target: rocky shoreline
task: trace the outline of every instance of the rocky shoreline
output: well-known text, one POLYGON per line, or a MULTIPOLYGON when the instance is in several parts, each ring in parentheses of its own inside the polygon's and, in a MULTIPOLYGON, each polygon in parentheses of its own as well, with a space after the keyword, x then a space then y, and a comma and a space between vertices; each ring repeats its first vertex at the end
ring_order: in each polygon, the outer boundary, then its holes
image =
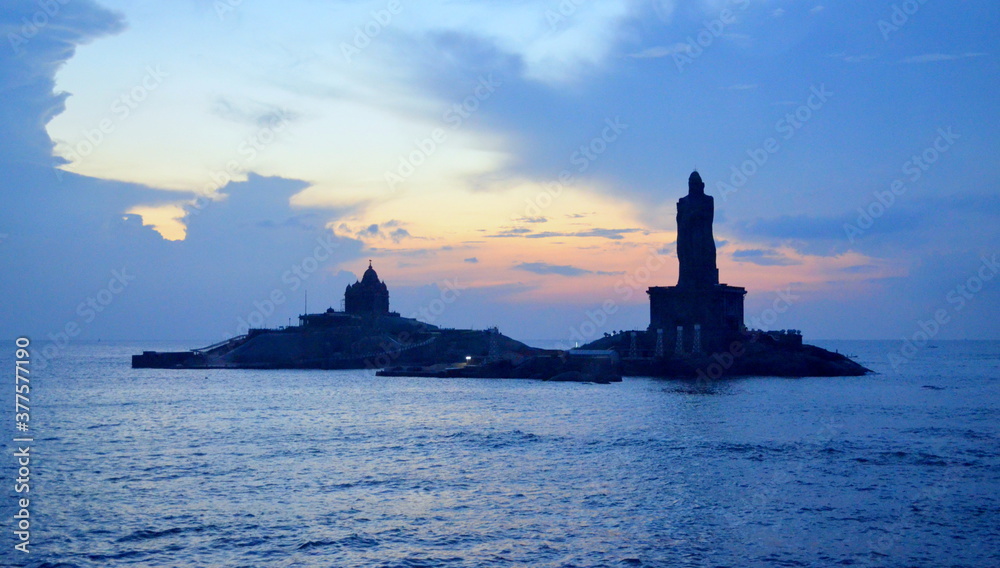
MULTIPOLYGON (((712 353, 686 355, 670 357, 629 357, 631 331, 603 338, 585 345, 583 349, 615 351, 621 358, 622 373, 627 376, 645 376, 713 380, 725 377, 747 376, 812 377, 860 376, 873 372, 845 355, 810 345, 782 343, 766 333, 756 332, 748 333, 730 342, 728 350, 712 353)), ((648 332, 634 332, 646 336, 648 332)))

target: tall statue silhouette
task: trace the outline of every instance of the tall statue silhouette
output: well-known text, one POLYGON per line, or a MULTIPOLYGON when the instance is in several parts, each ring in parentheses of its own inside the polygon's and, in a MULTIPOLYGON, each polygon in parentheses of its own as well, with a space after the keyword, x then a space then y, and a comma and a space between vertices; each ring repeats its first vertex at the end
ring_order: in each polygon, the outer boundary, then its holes
POLYGON ((714 217, 714 198, 704 193, 705 186, 698 172, 694 170, 688 179, 689 193, 677 202, 677 254, 679 262, 678 287, 707 287, 720 284, 716 262, 716 251, 712 228, 714 217))
POLYGON ((730 349, 734 341, 741 340, 744 323, 744 306, 745 288, 720 284, 712 226, 714 218, 714 198, 705 194, 705 185, 696 171, 690 174, 688 194, 677 201, 677 253, 679 264, 679 278, 676 286, 653 286, 647 290, 650 300, 650 332, 662 337, 665 350, 672 346, 673 356, 682 357, 686 354, 722 352, 730 349))

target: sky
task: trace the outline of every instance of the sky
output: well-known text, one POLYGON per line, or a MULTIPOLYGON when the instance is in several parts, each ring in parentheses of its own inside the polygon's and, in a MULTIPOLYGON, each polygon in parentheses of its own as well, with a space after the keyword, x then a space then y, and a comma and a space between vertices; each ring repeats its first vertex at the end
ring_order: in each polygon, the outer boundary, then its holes
POLYGON ((344 289, 372 263, 390 290, 391 309, 440 326, 479 329, 494 325, 517 340, 587 341, 616 330, 645 328, 649 321, 646 288, 677 283, 675 205, 696 168, 715 199, 718 264, 723 282, 747 287, 747 326, 799 330, 809 339, 907 339, 922 331, 937 339, 1000 339, 1000 157, 1000 119, 995 92, 999 11, 991 1, 818 2, 802 0, 587 0, 318 2, 314 0, 181 0, 171 3, 137 0, 4 0, 0 21, 0 158, 3 213, 0 217, 0 336, 31 335, 58 346, 73 340, 114 339, 216 341, 253 327, 286 325, 303 312, 340 307, 344 289))

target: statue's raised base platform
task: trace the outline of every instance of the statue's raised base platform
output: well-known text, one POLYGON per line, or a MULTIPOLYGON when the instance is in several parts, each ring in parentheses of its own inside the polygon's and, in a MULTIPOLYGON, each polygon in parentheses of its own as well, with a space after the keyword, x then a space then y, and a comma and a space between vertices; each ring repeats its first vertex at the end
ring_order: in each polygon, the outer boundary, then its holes
POLYGON ((612 350, 620 354, 623 376, 647 376, 715 380, 723 377, 746 376, 807 377, 861 376, 872 372, 843 354, 829 351, 815 346, 801 344, 801 336, 796 335, 785 338, 785 334, 761 332, 748 333, 732 339, 726 349, 709 353, 657 353, 656 339, 650 332, 636 331, 610 335, 586 345, 583 349, 597 349, 612 350))

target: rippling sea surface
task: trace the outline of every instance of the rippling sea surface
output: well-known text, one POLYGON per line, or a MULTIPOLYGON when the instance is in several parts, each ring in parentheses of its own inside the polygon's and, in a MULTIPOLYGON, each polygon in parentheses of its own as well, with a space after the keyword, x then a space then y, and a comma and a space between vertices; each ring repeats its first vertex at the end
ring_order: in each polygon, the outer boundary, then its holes
MULTIPOLYGON (((703 384, 633 377, 612 386, 509 380, 377 378, 369 371, 132 370, 128 358, 142 349, 178 349, 191 344, 75 344, 32 379, 32 552, 12 552, 13 462, 9 448, 3 461, 3 557, 12 565, 37 567, 180 566, 272 567, 699 566, 1000 566, 1000 342, 942 342, 923 350, 894 373, 885 355, 897 342, 816 342, 852 355, 881 374, 848 378, 747 378, 703 384)), ((4 431, 12 432, 11 395, 13 381, 2 389, 4 431)), ((10 370, 14 349, 11 341, 2 359, 10 370)))

